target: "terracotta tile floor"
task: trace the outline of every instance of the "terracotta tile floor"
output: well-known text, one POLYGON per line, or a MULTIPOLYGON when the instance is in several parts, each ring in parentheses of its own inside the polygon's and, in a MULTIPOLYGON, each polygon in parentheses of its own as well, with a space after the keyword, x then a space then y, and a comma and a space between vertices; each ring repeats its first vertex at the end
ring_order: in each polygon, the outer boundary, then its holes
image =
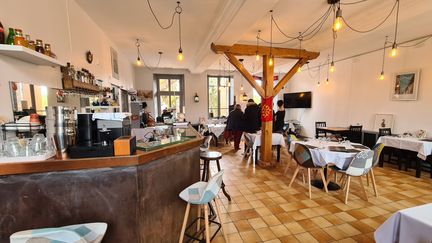
MULTIPOLYGON (((233 199, 230 203, 222 193, 218 194, 223 204, 221 210, 230 242, 374 242, 373 233, 377 227, 398 210, 432 202, 432 181, 429 177, 429 173, 422 173, 422 178, 416 178, 412 169, 407 172, 397 170, 386 164, 384 168, 377 167, 374 171, 376 176, 379 193, 379 198, 374 197, 372 187, 367 187, 369 201, 364 200, 358 184, 358 180, 352 180, 348 205, 342 203, 342 193, 333 190, 327 194, 323 191, 316 188, 311 189, 313 196, 311 201, 307 193, 307 184, 303 184, 300 175, 291 188, 287 188, 295 166, 285 148, 281 150, 281 163, 273 168, 254 167, 242 155, 243 151, 234 151, 232 147, 220 145, 218 148, 212 147, 211 150, 217 150, 223 153, 221 165, 225 170, 224 181, 233 199), (289 162, 291 167, 287 175, 283 175, 283 171, 289 162)), ((222 234, 218 233, 213 242, 224 242, 222 234)), ((216 166, 212 163, 212 171, 216 173, 216 166)))

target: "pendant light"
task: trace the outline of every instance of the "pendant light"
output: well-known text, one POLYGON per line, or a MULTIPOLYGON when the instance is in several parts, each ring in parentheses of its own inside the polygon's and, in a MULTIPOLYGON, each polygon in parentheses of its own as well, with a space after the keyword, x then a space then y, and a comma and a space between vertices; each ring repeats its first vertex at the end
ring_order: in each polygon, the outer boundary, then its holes
POLYGON ((273 16, 273 10, 270 10, 271 19, 270 38, 270 52, 268 64, 269 66, 273 66, 274 64, 274 62, 272 54, 272 32, 273 16))
MULTIPOLYGON (((343 23, 342 14, 342 10, 340 8, 340 2, 339 2, 337 11, 336 12, 336 13, 333 25, 333 31, 339 31, 342 27, 342 21, 343 23)), ((335 9, 335 6, 334 7, 335 9)))
POLYGON ((184 57, 181 42, 181 17, 182 9, 180 5, 180 1, 177 2, 178 5, 175 10, 175 11, 178 15, 179 25, 179 48, 177 58, 179 61, 183 61, 184 59, 184 57))
MULTIPOLYGON (((242 76, 242 81, 240 89, 240 91, 243 91, 244 90, 243 83, 243 78, 242 76)), ((239 59, 240 62, 243 67, 243 63, 244 59, 239 59)))
POLYGON ((394 40, 392 46, 392 48, 390 52, 390 56, 392 57, 396 57, 398 53, 397 46, 397 39, 398 27, 399 9, 399 0, 396 0, 397 4, 396 15, 396 20, 395 27, 394 40))
POLYGON ((140 48, 140 44, 139 39, 136 39, 136 43, 135 44, 137 48, 137 54, 136 65, 138 66, 142 66, 143 64, 142 60, 141 59, 140 48))
POLYGON ((260 31, 259 29, 256 37, 256 61, 259 61, 260 57, 258 50, 259 45, 259 41, 261 29, 260 31))
POLYGON ((379 78, 379 80, 383 80, 385 79, 384 72, 385 56, 385 52, 386 46, 388 42, 388 36, 386 36, 385 41, 383 47, 382 63, 382 67, 381 72, 379 78))
POLYGON ((326 85, 330 84, 329 83, 329 73, 330 67, 329 69, 330 59, 330 55, 328 55, 327 63, 328 69, 327 67, 327 72, 326 85))
MULTIPOLYGON (((301 59, 302 45, 302 41, 303 39, 302 34, 303 33, 299 32, 299 38, 298 36, 299 42, 299 54, 298 58, 301 59)), ((302 70, 301 66, 299 66, 297 70, 297 72, 301 72, 302 70)))
POLYGON ((321 63, 318 68, 318 79, 317 86, 320 87, 320 83, 321 73, 321 63))

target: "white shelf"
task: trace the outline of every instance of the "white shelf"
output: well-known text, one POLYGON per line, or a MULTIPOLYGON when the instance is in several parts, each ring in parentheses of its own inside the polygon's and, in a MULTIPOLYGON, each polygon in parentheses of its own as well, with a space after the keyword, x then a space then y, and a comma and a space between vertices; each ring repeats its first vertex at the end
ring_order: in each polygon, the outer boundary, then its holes
POLYGON ((0 44, 0 55, 3 55, 15 58, 25 62, 32 63, 37 65, 50 66, 64 66, 66 65, 62 62, 58 60, 27 48, 22 46, 8 45, 4 44, 0 44))

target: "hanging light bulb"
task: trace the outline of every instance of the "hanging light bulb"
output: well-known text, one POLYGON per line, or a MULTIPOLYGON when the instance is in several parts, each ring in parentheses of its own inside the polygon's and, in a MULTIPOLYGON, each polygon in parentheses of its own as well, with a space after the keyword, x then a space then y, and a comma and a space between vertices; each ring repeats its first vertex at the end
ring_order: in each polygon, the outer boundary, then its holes
POLYGON ((299 74, 302 70, 302 67, 298 67, 297 71, 299 74))
POLYGON ((326 85, 330 84, 329 83, 329 79, 327 77, 326 81, 326 85))
POLYGON ((317 86, 320 87, 320 82, 318 80, 317 86))
POLYGON ((243 84, 241 84, 240 90, 243 91, 244 89, 243 84))
POLYGON ((136 65, 138 66, 142 66, 143 64, 142 59, 141 61, 140 47, 140 43, 139 39, 136 39, 136 43, 135 44, 137 48, 137 54, 136 65))
POLYGON ((136 65, 138 66, 142 66, 142 62, 140 57, 138 56, 136 61, 136 65))
POLYGON ((259 45, 259 41, 261 29, 260 31, 259 29, 256 37, 256 61, 259 61, 260 57, 258 50, 259 45))
POLYGON ((184 57, 182 52, 182 48, 180 48, 178 52, 178 54, 177 58, 179 61, 183 61, 184 57))
POLYGON ((335 70, 334 63, 332 60, 330 67, 329 71, 330 69, 330 72, 334 72, 335 70))
POLYGON ((392 48, 390 52, 390 56, 393 57, 397 56, 397 51, 398 53, 397 49, 397 45, 395 41, 392 45, 392 48))
POLYGON ((384 71, 381 71, 381 73, 379 77, 379 80, 384 80, 385 76, 384 78, 384 71))
POLYGON ((258 54, 258 50, 256 53, 256 61, 259 61, 260 59, 260 55, 258 54))
POLYGON ((336 31, 340 30, 342 27, 342 21, 343 23, 342 16, 342 11, 339 6, 336 12, 336 16, 335 20, 333 24, 333 30, 336 31))
POLYGON ((270 56, 268 63, 269 66, 273 66, 274 62, 273 58, 274 57, 270 56))

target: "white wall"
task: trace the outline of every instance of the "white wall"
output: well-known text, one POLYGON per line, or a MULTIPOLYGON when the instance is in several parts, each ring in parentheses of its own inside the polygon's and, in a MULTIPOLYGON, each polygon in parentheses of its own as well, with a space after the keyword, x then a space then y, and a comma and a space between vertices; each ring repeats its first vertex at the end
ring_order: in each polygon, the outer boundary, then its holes
MULTIPOLYGON (((188 121, 194 122, 198 122, 200 117, 208 118, 208 98, 207 75, 219 75, 219 70, 209 70, 199 74, 192 73, 187 70, 181 69, 169 69, 165 68, 161 69, 151 70, 145 67, 135 67, 135 88, 138 90, 155 90, 153 87, 154 82, 153 78, 153 74, 183 74, 185 79, 185 97, 186 117, 188 121), (196 92, 200 98, 199 103, 196 103, 192 100, 196 92)), ((246 102, 241 101, 240 97, 243 93, 239 90, 243 79, 244 92, 250 97, 252 97, 252 88, 242 76, 238 72, 234 72, 234 94, 236 97, 236 101, 242 105, 242 109, 244 110, 246 102)), ((145 100, 150 108, 153 116, 155 113, 154 105, 156 101, 156 98, 149 100, 145 100)))
MULTIPOLYGON (((394 114, 395 119, 393 133, 402 133, 406 131, 415 131, 419 129, 426 129, 432 135, 432 64, 431 60, 432 50, 432 41, 428 41, 420 46, 400 49, 397 58, 390 58, 386 53, 385 80, 377 80, 381 70, 382 51, 374 52, 366 55, 336 63, 335 66, 336 70, 330 77, 330 85, 325 85, 326 75, 326 68, 321 69, 321 87, 316 86, 318 78, 313 78, 318 70, 311 70, 309 74, 305 71, 296 74, 285 88, 284 92, 312 91, 312 109, 287 109, 287 119, 297 119, 301 121, 306 136, 313 136, 315 132, 315 121, 326 121, 328 126, 346 126, 359 123, 363 125, 363 129, 373 130, 375 114, 379 113, 388 114, 394 114), (394 101, 390 99, 391 87, 394 73, 409 70, 421 69, 418 98, 416 101, 394 101)), ((310 63, 311 67, 318 62, 310 63)))
MULTIPOLYGON (((99 79, 104 80, 104 86, 108 86, 112 83, 128 89, 133 87, 134 81, 134 72, 133 67, 126 57, 119 52, 119 80, 111 78, 111 70, 110 47, 117 49, 104 33, 77 4, 74 0, 49 0, 27 1, 2 0, 0 11, 1 21, 6 30, 10 27, 23 29, 24 34, 30 34, 32 39, 41 39, 45 42, 51 44, 53 51, 60 61, 69 62, 79 69, 85 68, 92 72, 99 79), (90 49, 94 55, 94 60, 92 64, 86 63, 85 54, 90 49)), ((15 59, 0 55, 0 97, 4 97, 4 105, 0 106, 0 119, 10 120, 13 118, 8 85, 9 81, 23 82, 43 85, 54 88, 62 88, 60 68, 38 66, 15 59)))

